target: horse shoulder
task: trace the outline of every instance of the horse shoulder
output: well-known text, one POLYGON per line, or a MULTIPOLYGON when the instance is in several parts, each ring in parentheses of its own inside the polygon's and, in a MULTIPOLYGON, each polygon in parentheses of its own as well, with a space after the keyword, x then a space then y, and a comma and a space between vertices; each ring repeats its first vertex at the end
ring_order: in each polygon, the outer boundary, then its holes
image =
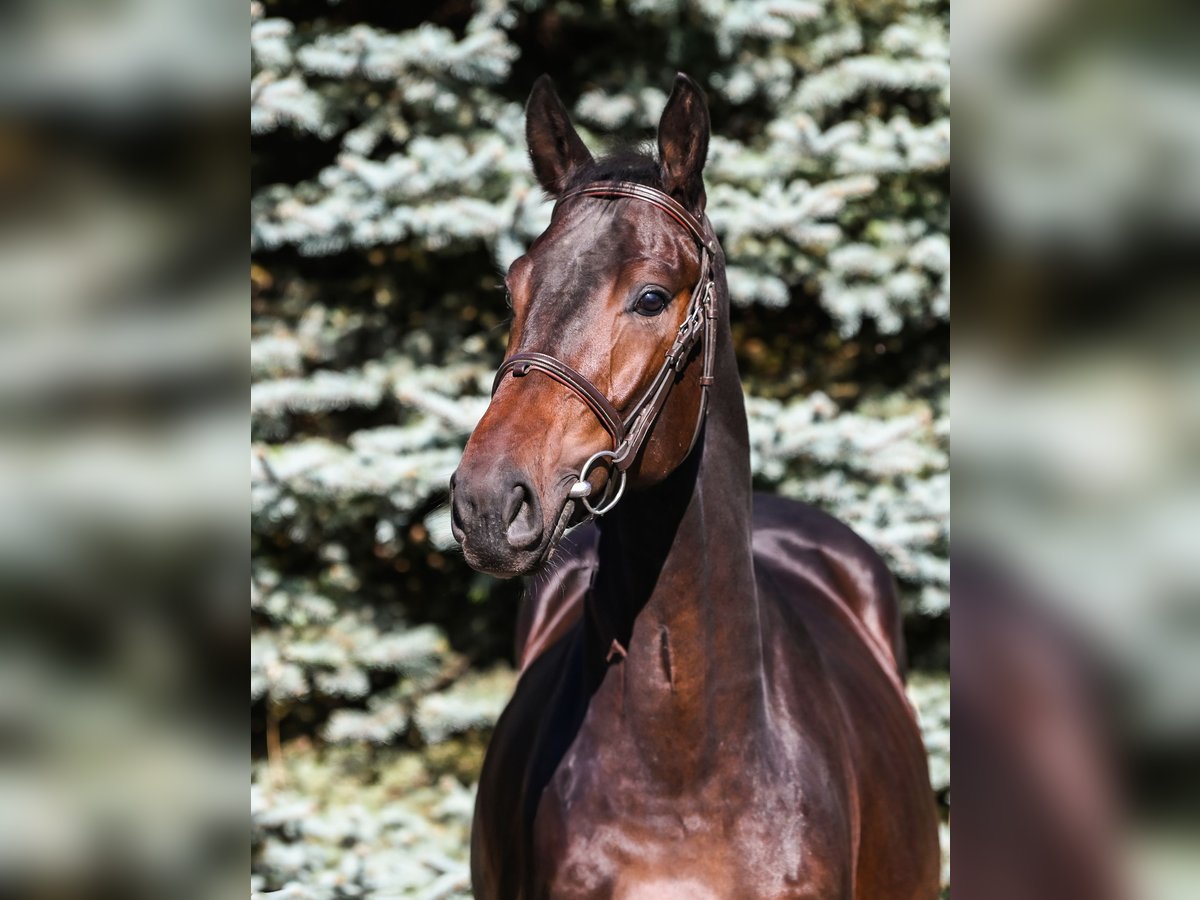
POLYGON ((929 779, 925 751, 915 716, 898 676, 886 669, 867 645, 863 632, 844 608, 827 601, 819 590, 798 591, 786 602, 771 602, 764 607, 764 634, 774 633, 764 644, 769 693, 775 697, 776 726, 788 725, 807 765, 825 769, 830 778, 821 781, 809 770, 803 782, 830 794, 824 800, 828 811, 844 810, 848 818, 831 816, 832 831, 852 847, 854 898, 888 897, 897 900, 930 900, 937 895, 939 870, 936 800, 929 779))
POLYGON ((894 578, 879 555, 848 526, 813 506, 773 495, 755 494, 753 510, 753 545, 756 567, 769 569, 776 581, 820 588, 822 594, 848 611, 863 630, 873 651, 890 670, 903 680, 906 665, 901 616, 894 578))
POLYGON ((847 527, 811 507, 772 498, 763 503, 756 497, 754 547, 770 692, 780 698, 781 719, 793 720, 832 770, 845 774, 856 848, 855 897, 923 898, 936 896, 939 866, 936 807, 919 728, 903 687, 903 646, 894 584, 883 562, 847 527))
POLYGON ((531 661, 520 676, 513 695, 493 730, 480 777, 471 834, 471 862, 473 895, 480 900, 505 900, 524 896, 534 863, 530 856, 532 828, 539 797, 552 772, 545 771, 548 759, 553 759, 557 734, 563 730, 561 693, 569 687, 570 656, 576 649, 569 633, 531 661))

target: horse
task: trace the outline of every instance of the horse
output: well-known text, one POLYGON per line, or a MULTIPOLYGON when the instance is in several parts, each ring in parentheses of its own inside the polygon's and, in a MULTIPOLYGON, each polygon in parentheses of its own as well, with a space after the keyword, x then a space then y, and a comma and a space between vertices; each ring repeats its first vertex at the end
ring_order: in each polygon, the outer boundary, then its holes
POLYGON ((660 118, 656 157, 631 150, 593 158, 546 75, 535 83, 526 106, 526 136, 534 175, 556 204, 550 225, 511 266, 505 279, 513 314, 508 349, 487 410, 470 437, 451 483, 451 528, 470 566, 501 578, 537 573, 520 625, 520 680, 491 737, 480 778, 471 841, 472 890, 482 898, 933 898, 939 885, 937 813, 919 728, 904 689, 904 654, 894 582, 883 561, 851 529, 809 505, 752 493, 746 413, 731 336, 724 255, 707 218, 703 172, 711 128, 706 100, 700 87, 681 72, 660 118))

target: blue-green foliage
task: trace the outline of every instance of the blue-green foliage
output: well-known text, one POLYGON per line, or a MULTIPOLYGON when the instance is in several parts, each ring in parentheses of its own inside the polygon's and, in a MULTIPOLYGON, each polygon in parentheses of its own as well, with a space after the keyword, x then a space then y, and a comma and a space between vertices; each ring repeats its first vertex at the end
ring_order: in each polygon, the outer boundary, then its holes
POLYGON ((464 896, 471 788, 487 734, 512 686, 508 652, 518 588, 474 575, 455 554, 444 507, 446 484, 466 437, 486 406, 489 380, 503 351, 505 310, 497 274, 544 228, 550 211, 532 178, 523 141, 523 100, 534 77, 550 69, 589 146, 651 139, 675 70, 688 71, 708 91, 715 127, 706 172, 710 215, 728 255, 736 341, 747 389, 756 484, 822 505, 854 526, 883 553, 901 581, 917 665, 929 669, 915 685, 939 790, 948 790, 944 676, 948 583, 947 359, 945 337, 949 311, 948 174, 948 5, 920 0, 610 0, 589 3, 512 0, 379 4, 283 0, 252 4, 253 258, 252 430, 253 634, 251 691, 255 728, 255 891, 277 896, 464 896))

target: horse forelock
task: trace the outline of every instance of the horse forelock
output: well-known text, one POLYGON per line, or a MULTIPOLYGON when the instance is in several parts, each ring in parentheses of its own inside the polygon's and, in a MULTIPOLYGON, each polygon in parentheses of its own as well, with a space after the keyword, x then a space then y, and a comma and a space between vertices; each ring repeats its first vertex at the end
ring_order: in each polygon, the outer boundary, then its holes
POLYGON ((630 181, 662 190, 663 185, 660 166, 648 145, 642 146, 637 145, 618 148, 577 168, 572 174, 564 192, 574 190, 599 181, 630 181))

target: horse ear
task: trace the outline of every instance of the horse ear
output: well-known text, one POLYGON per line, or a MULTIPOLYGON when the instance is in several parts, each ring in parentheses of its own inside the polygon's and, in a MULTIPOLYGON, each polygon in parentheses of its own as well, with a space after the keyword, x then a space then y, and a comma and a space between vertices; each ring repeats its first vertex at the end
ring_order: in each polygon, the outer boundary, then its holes
POLYGON ((540 184, 550 195, 557 195, 564 189, 574 171, 592 161, 592 157, 570 121, 567 110, 555 91, 553 82, 548 75, 542 75, 535 82, 526 105, 526 135, 528 149, 534 172, 540 184))
POLYGON ((707 103, 702 89, 687 75, 679 72, 659 123, 658 144, 661 173, 665 192, 694 212, 702 213, 706 200, 702 175, 709 143, 710 121, 707 103))

